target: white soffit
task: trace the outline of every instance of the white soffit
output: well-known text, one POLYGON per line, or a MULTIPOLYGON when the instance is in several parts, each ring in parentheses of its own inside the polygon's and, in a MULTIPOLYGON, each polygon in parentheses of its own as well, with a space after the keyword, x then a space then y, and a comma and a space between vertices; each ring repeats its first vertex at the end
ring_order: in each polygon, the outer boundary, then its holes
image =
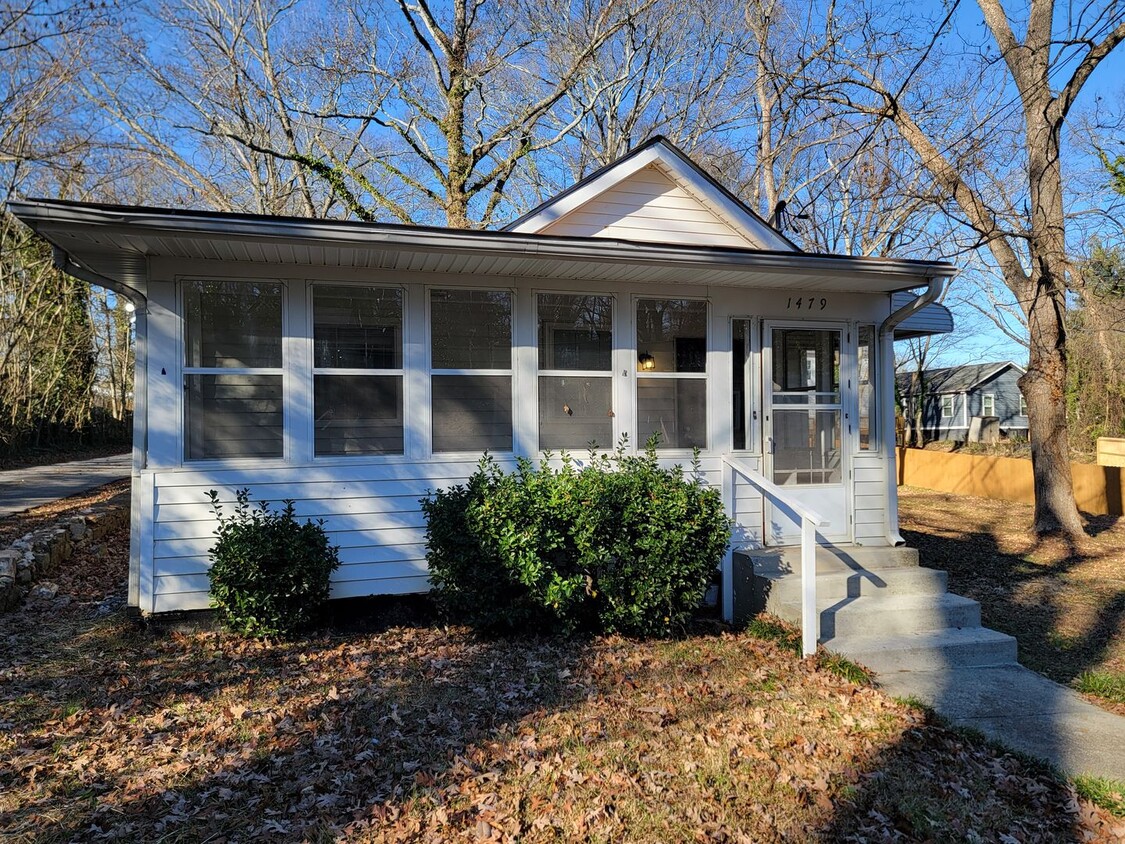
POLYGON ((673 145, 661 137, 655 139, 599 171, 505 227, 506 232, 621 238, 656 242, 797 252, 795 245, 726 190, 673 145), (668 180, 668 190, 662 195, 652 195, 660 177, 668 180), (682 215, 677 215, 676 204, 681 203, 682 215))

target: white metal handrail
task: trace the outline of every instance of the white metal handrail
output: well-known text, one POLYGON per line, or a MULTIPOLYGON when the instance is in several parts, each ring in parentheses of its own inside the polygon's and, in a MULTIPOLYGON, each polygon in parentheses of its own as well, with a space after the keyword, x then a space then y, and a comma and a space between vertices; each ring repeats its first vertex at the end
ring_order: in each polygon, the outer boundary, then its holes
MULTIPOLYGON (((746 460, 724 454, 722 459, 725 466, 744 477, 767 497, 800 521, 801 529, 801 610, 802 654, 807 657, 815 652, 819 635, 819 621, 816 604, 816 529, 829 526, 830 522, 809 508, 794 500, 779 486, 769 480, 746 460)), ((732 513, 734 504, 734 489, 730 489, 732 513)))

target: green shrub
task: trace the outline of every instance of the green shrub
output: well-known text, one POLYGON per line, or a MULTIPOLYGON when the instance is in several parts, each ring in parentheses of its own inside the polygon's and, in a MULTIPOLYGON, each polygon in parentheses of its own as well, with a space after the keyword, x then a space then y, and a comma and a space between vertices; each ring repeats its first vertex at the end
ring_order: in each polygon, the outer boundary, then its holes
POLYGON ((449 613, 486 628, 589 630, 641 635, 667 634, 679 629, 698 606, 727 547, 731 529, 718 492, 685 475, 681 466, 668 469, 658 466, 653 442, 642 456, 625 456, 623 443, 612 457, 592 455, 588 466, 579 470, 565 452, 560 470, 549 467, 549 453, 540 466, 519 458, 515 472, 505 473, 487 454, 467 483, 434 493, 421 501, 427 524, 428 562, 435 591, 449 613))
POLYGON ((260 502, 256 508, 249 505, 249 489, 236 491, 236 505, 232 516, 225 517, 216 490, 207 493, 218 521, 216 545, 209 550, 210 559, 211 603, 227 627, 248 636, 289 636, 309 627, 316 621, 329 593, 331 574, 339 565, 337 548, 329 544, 322 520, 297 522, 292 501, 285 501, 281 512, 271 512, 267 502, 260 502))

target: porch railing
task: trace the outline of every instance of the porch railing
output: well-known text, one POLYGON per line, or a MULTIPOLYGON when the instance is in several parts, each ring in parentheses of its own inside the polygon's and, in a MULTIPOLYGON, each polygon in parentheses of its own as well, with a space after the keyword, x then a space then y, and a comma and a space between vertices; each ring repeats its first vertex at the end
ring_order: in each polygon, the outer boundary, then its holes
POLYGON ((828 527, 830 523, 814 511, 793 499, 785 490, 768 479, 746 460, 728 455, 722 457, 725 472, 730 480, 726 493, 729 497, 732 517, 735 509, 735 494, 733 478, 736 473, 744 478, 780 509, 801 524, 801 624, 803 657, 815 653, 819 634, 819 618, 816 607, 816 528, 828 527))

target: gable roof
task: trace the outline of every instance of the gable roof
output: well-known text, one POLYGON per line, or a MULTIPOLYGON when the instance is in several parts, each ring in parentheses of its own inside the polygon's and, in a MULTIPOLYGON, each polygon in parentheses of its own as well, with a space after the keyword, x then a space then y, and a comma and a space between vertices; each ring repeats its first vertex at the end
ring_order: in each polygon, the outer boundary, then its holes
MULTIPOLYGON (((930 394, 943 394, 968 392, 999 374, 1008 368, 1014 368, 1023 373, 1025 369, 1010 361, 976 364, 969 364, 951 367, 924 370, 925 391, 930 394)), ((913 372, 897 374, 900 389, 904 395, 912 395, 914 386, 913 372)))
POLYGON ((582 234, 595 237, 621 237, 621 229, 633 228, 628 239, 701 244, 711 239, 710 245, 769 250, 800 252, 796 245, 707 173, 666 138, 655 136, 621 158, 598 170, 506 226, 504 231, 541 234, 582 234), (679 202, 681 211, 696 214, 706 231, 702 233, 677 226, 675 219, 653 222, 652 214, 658 201, 670 198, 679 202), (626 191, 633 195, 628 202, 621 202, 618 197, 626 191), (578 232, 574 227, 584 213, 586 217, 578 232))

